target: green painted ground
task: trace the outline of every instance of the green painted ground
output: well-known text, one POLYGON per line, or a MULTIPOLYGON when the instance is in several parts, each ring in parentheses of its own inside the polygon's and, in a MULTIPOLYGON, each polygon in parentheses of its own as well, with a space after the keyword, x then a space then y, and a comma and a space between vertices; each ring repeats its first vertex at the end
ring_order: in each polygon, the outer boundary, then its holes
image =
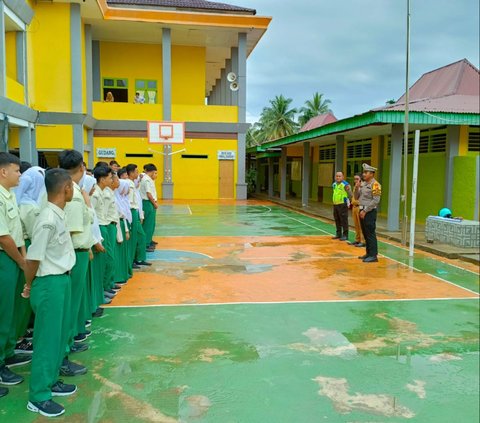
MULTIPOLYGON (((324 421, 339 422, 474 422, 478 421, 478 302, 470 300, 451 301, 383 302, 171 307, 131 309, 111 309, 96 325, 91 350, 77 357, 92 370, 88 375, 77 378, 80 390, 74 399, 59 400, 68 407, 68 415, 60 421, 125 422, 160 421, 156 410, 184 422, 238 423, 291 422, 303 423, 324 421)), ((27 384, 13 388, 10 396, 0 401, 0 415, 5 422, 32 422, 36 417, 24 410, 27 384)))

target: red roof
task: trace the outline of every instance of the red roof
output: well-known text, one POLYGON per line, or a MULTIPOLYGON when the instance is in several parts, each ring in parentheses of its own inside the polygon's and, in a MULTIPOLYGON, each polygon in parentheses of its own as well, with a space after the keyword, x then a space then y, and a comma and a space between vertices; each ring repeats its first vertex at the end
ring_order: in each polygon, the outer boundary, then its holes
POLYGON ((110 6, 139 6, 153 8, 169 8, 190 10, 197 11, 217 13, 236 13, 256 15, 256 10, 248 8, 231 5, 229 4, 204 0, 107 0, 107 4, 110 6))
POLYGON ((317 128, 334 122, 338 120, 337 119, 332 113, 326 113, 314 117, 307 122, 300 130, 299 132, 303 132, 317 128))
MULTIPOLYGON (((480 113, 480 73, 478 69, 466 59, 464 59, 424 74, 410 89, 409 110, 414 111, 439 112, 466 113, 480 113)), ((393 111, 404 110, 405 106, 405 94, 395 103, 375 110, 389 110, 393 111)))

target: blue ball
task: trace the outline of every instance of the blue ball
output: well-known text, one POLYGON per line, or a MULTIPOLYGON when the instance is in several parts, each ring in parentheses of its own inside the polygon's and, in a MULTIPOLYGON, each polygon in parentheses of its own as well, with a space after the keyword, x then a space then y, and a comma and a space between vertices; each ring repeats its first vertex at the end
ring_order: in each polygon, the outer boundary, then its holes
POLYGON ((452 217, 452 213, 450 209, 446 208, 444 208, 440 210, 438 215, 441 217, 446 218, 450 218, 452 217))

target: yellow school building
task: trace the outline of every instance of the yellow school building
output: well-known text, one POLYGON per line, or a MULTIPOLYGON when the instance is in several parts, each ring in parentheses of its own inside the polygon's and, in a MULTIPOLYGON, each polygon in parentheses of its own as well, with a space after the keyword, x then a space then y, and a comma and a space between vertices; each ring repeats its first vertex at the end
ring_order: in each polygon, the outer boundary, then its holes
POLYGON ((10 151, 26 161, 46 167, 56 167, 59 151, 70 147, 82 151, 89 168, 97 161, 117 160, 121 165, 155 163, 159 171, 157 189, 162 199, 191 199, 246 198, 245 164, 247 59, 268 28, 271 18, 257 15, 255 10, 226 4, 200 0, 101 0, 67 1, 0 0, 0 151, 10 151), (184 127, 184 144, 151 144, 148 135, 148 122, 181 122, 184 127))

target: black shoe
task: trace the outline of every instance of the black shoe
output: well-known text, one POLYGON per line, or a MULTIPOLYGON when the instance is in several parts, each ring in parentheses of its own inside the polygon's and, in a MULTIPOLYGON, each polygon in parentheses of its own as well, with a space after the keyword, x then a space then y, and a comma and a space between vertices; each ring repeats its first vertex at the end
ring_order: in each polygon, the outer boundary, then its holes
POLYGON ((22 376, 16 374, 11 371, 4 365, 3 364, 0 368, 0 384, 9 386, 14 385, 16 385, 22 383, 24 379, 22 376))
POLYGON ((32 342, 25 339, 24 339, 19 342, 16 345, 15 349, 15 353, 24 354, 32 354, 33 352, 33 346, 32 342))
POLYGON ((366 246, 364 243, 356 243, 355 246, 356 247, 362 248, 366 246))
POLYGON ((105 298, 112 299, 115 297, 116 293, 116 292, 111 293, 110 291, 104 291, 104 294, 105 298))
POLYGON ((109 304, 113 301, 112 300, 111 298, 104 297, 104 300, 102 304, 105 305, 109 304))
POLYGON ((86 320, 85 323, 85 327, 87 328, 91 326, 92 322, 92 320, 86 320))
POLYGON ((60 375, 62 376, 66 376, 70 377, 74 376, 83 375, 87 373, 87 369, 86 367, 76 363, 68 360, 68 358, 64 358, 60 370, 60 375))
POLYGON ((74 341, 75 343, 79 343, 84 342, 87 338, 88 337, 84 334, 80 334, 74 337, 74 341))
POLYGON ((134 263, 132 266, 132 269, 139 269, 142 267, 138 265, 139 264, 134 263))
POLYGON ((346 241, 349 239, 347 237, 343 236, 338 239, 341 241, 346 241))
POLYGON ((121 287, 126 284, 127 284, 127 281, 119 281, 121 282, 116 282, 116 285, 120 285, 121 287))
POLYGON ((33 329, 27 329, 27 330, 24 336, 23 335, 23 339, 25 339, 31 341, 33 338, 33 329))
POLYGON ((47 417, 56 417, 61 415, 65 413, 64 407, 57 403, 51 400, 40 402, 33 402, 29 401, 26 408, 30 411, 35 412, 47 417))
POLYGON ((77 390, 77 386, 73 384, 67 384, 63 383, 63 380, 59 380, 52 386, 51 390, 52 392, 52 396, 68 396, 74 394, 77 390))
POLYGON ((74 345, 70 347, 70 351, 72 354, 84 352, 84 351, 88 350, 89 346, 88 344, 76 343, 74 343, 74 345))
POLYGON ((369 263, 378 262, 378 258, 376 257, 367 257, 362 261, 365 263, 369 263))
POLYGON ((337 240, 341 238, 340 236, 336 236, 332 237, 333 240, 337 240))
POLYGON ((93 312, 92 317, 102 317, 104 312, 104 309, 100 307, 98 307, 94 313, 93 312))
POLYGON ((370 257, 366 254, 362 256, 357 257, 359 258, 357 259, 363 260, 367 258, 368 257, 370 257))
POLYGON ((121 290, 121 286, 117 284, 114 284, 116 285, 112 288, 112 292, 113 290, 116 294, 117 293, 121 290))
POLYGON ((84 335, 88 338, 92 333, 91 331, 87 330, 86 331, 78 335, 84 335))
POLYGON ((8 388, 0 387, 0 398, 6 396, 9 392, 8 388))
POLYGON ((16 354, 12 356, 5 359, 5 365, 9 368, 10 368, 23 365, 29 363, 32 359, 32 355, 22 354, 16 354))
POLYGON ((146 252, 152 253, 156 251, 155 247, 148 247, 150 248, 146 248, 146 252))
POLYGON ((158 245, 158 242, 156 242, 152 240, 153 241, 149 244, 152 246, 158 245))
POLYGON ((152 263, 144 261, 140 261, 142 262, 137 262, 138 265, 143 266, 152 266, 152 263))

